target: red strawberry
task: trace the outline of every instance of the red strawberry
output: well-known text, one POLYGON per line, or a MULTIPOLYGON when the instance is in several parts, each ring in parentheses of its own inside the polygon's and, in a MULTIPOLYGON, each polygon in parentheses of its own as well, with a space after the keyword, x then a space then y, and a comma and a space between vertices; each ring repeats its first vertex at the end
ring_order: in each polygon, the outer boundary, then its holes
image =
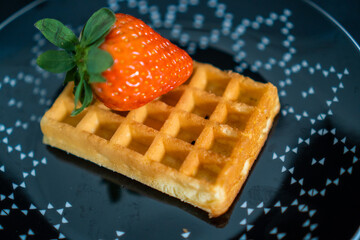
POLYGON ((93 14, 84 27, 80 40, 67 28, 57 20, 51 19, 45 19, 38 21, 35 25, 44 35, 48 40, 64 50, 58 51, 49 51, 39 56, 37 62, 40 67, 52 72, 62 72, 67 71, 65 82, 75 81, 75 109, 71 115, 76 115, 91 103, 93 94, 108 107, 114 110, 123 111, 134 109, 143 105, 166 93, 186 81, 191 76, 193 65, 191 57, 183 50, 179 48, 166 39, 162 37, 142 21, 134 17, 124 14, 114 14, 108 9, 101 9, 93 14), (81 107, 76 109, 78 101, 82 103, 81 107))
POLYGON ((101 74, 106 79, 106 83, 96 83, 91 86, 97 97, 108 107, 115 110, 128 110, 137 108, 143 105, 178 86, 187 80, 190 76, 192 72, 192 60, 186 52, 173 44, 168 40, 162 37, 142 21, 129 15, 121 14, 116 14, 116 21, 110 32, 106 37, 100 48, 110 53, 114 59, 114 63, 111 68, 101 74))

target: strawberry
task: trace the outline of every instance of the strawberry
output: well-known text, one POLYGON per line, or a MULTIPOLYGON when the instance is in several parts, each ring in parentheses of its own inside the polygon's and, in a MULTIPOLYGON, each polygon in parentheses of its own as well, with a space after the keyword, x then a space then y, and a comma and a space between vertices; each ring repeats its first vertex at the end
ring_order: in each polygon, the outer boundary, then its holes
POLYGON ((116 21, 108 35, 105 37, 105 41, 101 44, 100 48, 110 53, 115 61, 112 67, 103 72, 102 76, 107 80, 106 83, 96 83, 91 86, 96 96, 108 107, 115 110, 128 110, 137 108, 143 105, 178 86, 188 79, 192 72, 192 60, 186 52, 173 44, 168 40, 162 37, 142 21, 129 15, 123 14, 116 14, 116 21))
POLYGON ((50 50, 40 55, 37 60, 38 65, 44 69, 54 73, 67 72, 65 82, 74 81, 75 108, 71 115, 77 115, 93 101, 93 94, 109 108, 119 111, 125 111, 137 108, 168 92, 186 81, 191 75, 193 66, 192 59, 186 52, 158 34, 141 20, 126 14, 114 14, 111 10, 103 8, 93 14, 84 27, 79 40, 72 31, 55 19, 43 19, 34 24, 50 42, 63 49, 58 51, 50 50), (79 101, 82 105, 77 108, 79 101))

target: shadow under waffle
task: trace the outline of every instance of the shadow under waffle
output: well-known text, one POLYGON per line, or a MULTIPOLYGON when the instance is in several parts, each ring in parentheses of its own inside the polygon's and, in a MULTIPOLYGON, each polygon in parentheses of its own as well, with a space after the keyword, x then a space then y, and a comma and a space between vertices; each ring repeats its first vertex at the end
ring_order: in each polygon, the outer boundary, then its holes
POLYGON ((221 228, 225 227, 229 220, 234 207, 237 201, 238 196, 234 201, 228 211, 224 214, 216 218, 209 218, 208 213, 202 210, 180 200, 165 194, 159 191, 145 185, 135 180, 133 180, 121 174, 99 166, 89 161, 83 159, 71 154, 69 154, 59 149, 47 146, 47 148, 57 159, 73 164, 90 172, 100 176, 108 182, 109 186, 109 196, 112 201, 117 201, 120 196, 120 192, 121 188, 125 188, 134 192, 161 202, 175 206, 189 213, 203 221, 216 227, 221 228))

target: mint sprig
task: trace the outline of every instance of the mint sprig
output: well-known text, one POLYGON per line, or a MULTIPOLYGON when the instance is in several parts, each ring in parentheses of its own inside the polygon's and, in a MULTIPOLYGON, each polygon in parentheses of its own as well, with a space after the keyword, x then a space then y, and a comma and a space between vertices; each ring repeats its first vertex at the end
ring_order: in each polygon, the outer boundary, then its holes
POLYGON ((50 50, 43 53, 37 58, 37 64, 45 70, 55 73, 67 72, 64 82, 65 84, 72 81, 74 82, 74 97, 75 107, 71 114, 73 116, 78 114, 91 104, 93 97, 92 90, 90 84, 98 82, 106 82, 101 73, 113 65, 113 60, 111 55, 107 52, 98 48, 104 41, 106 36, 109 32, 116 19, 115 14, 110 10, 106 8, 102 8, 94 13, 89 19, 85 25, 80 36, 80 41, 70 29, 57 20, 47 18, 37 21, 35 25, 45 37, 47 40, 63 50, 50 50), (80 102, 81 106, 78 108, 80 102))

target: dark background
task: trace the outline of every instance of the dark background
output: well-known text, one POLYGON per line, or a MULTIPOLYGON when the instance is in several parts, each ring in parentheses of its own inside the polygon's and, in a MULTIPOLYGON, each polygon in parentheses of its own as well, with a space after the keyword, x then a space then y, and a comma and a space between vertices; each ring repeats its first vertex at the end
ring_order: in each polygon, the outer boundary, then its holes
MULTIPOLYGON (((311 0, 315 3, 321 7, 340 23, 351 35, 359 44, 360 42, 360 15, 359 17, 360 9, 360 0, 341 0, 343 1, 335 0, 311 0)), ((14 13, 23 7, 35 0, 14 0, 10 1, 0 0, 0 23, 1 23, 14 13)))
MULTIPOLYGON (((340 0, 312 0, 326 11, 340 23, 352 36, 360 44, 360 18, 358 15, 360 12, 360 0, 353 1, 349 0, 338 1, 340 0)), ((354 206, 358 206, 358 201, 349 194, 348 195, 342 194, 341 196, 348 201, 345 207, 338 208, 336 212, 332 211, 327 211, 327 209, 331 209, 337 202, 335 194, 326 198, 331 200, 326 203, 328 204, 318 208, 327 214, 322 214, 322 218, 333 219, 333 223, 329 225, 329 229, 327 231, 331 233, 336 231, 339 226, 339 221, 345 224, 347 219, 358 219, 357 211, 354 210, 354 206), (343 216, 338 219, 334 219, 334 216, 343 216)), ((0 24, 17 11, 28 4, 34 1, 32 0, 18 0, 10 1, 0 0, 0 24)), ((342 192, 353 193, 353 189, 349 189, 352 185, 348 183, 342 186, 348 186, 348 188, 343 188, 342 192)), ((48 236, 52 234, 45 231, 54 231, 54 228, 48 228, 41 233, 48 236)), ((259 221, 264 223, 270 217, 258 219, 259 221)), ((333 237, 328 239, 345 239, 338 236, 331 236, 333 237)), ((328 138, 327 144, 331 146, 332 142, 328 138)), ((304 156, 312 157, 312 153, 308 153, 304 156)), ((342 149, 331 149, 337 152, 342 151, 342 149)), ((353 235, 353 231, 345 233, 348 235, 353 235)), ((42 225, 47 226, 46 223, 39 223, 38 226, 42 225)), ((21 29, 15 29, 20 33, 21 33, 21 29)), ((256 193, 257 189, 254 189, 254 196, 256 193)), ((47 0, 50 1, 62 1, 60 0, 47 0)), ((339 235, 344 233, 337 231, 339 235)), ((315 22, 312 24, 316 25, 319 24, 315 22)), ((348 61, 353 61, 350 57, 348 61)), ((280 216, 277 220, 281 221, 280 216)), ((334 35, 325 35, 331 37, 334 35)), ((82 171, 76 169, 73 171, 82 171)), ((277 217, 282 215, 273 215, 277 217)), ((328 145, 320 145, 324 147, 328 145)), ((327 233, 328 237, 331 234, 327 233)), ((219 0, 220 3, 223 0, 219 0)), ((287 188, 286 191, 290 191, 287 188)), ((353 224, 359 224, 357 222, 353 224)))

